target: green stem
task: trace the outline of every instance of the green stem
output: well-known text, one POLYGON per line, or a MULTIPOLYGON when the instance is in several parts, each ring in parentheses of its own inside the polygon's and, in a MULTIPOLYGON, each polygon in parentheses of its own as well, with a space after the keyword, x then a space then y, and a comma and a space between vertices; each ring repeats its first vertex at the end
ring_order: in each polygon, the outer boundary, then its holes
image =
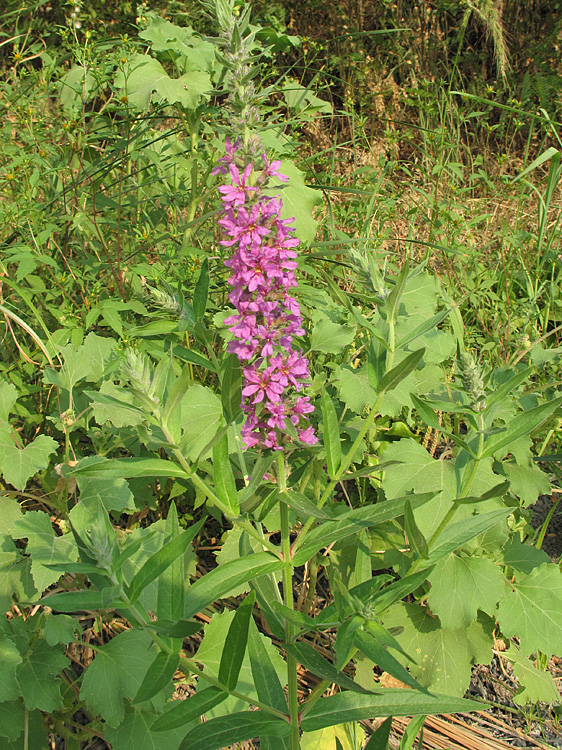
MULTIPOLYGON (((283 571, 283 583, 284 605, 294 610, 292 583, 292 574, 291 549, 288 504, 280 499, 281 546, 285 565, 283 571)), ((292 729, 290 737, 290 750, 299 750, 300 744, 299 720, 297 662, 291 655, 287 654, 288 701, 290 721, 292 729)), ((278 460, 278 487, 281 497, 287 489, 284 454, 279 451, 278 460)), ((285 640, 288 644, 294 637, 294 625, 286 620, 285 625, 285 640)))
MULTIPOLYGON (((476 456, 470 474, 467 479, 463 484, 459 499, 466 497, 477 472, 484 448, 484 418, 482 413, 478 413, 478 425, 479 431, 478 446, 476 456)), ((436 530, 428 541, 428 547, 431 548, 449 523, 460 506, 455 501, 440 523, 436 530)))

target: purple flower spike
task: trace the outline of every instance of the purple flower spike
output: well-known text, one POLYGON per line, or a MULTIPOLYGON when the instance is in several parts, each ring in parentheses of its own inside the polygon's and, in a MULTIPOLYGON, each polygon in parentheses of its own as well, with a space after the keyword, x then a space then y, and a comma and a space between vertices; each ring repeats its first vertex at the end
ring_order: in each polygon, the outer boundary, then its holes
POLYGON ((237 140, 233 145, 227 138, 226 155, 221 158, 213 174, 229 175, 230 181, 218 187, 223 205, 222 217, 218 222, 223 231, 222 245, 233 249, 233 255, 224 263, 232 272, 229 283, 232 288, 228 298, 237 310, 224 321, 235 338, 228 345, 229 351, 234 352, 243 365, 242 409, 246 416, 242 431, 242 437, 246 446, 258 449, 282 450, 289 438, 285 431, 288 423, 296 432, 300 441, 311 445, 318 442, 308 416, 315 410, 307 396, 297 395, 310 380, 309 362, 301 352, 293 348, 293 338, 304 335, 299 304, 289 291, 298 285, 295 276, 298 240, 294 235, 292 220, 281 219, 282 200, 278 197, 268 197, 263 191, 272 177, 285 182, 287 177, 279 172, 281 161, 269 161, 264 151, 258 164, 246 163, 241 156, 241 144, 237 140))

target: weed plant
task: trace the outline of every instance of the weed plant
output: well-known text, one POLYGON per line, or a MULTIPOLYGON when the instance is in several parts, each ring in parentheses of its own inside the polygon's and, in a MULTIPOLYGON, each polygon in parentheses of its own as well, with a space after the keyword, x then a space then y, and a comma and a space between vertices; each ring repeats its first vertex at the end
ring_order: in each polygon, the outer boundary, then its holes
MULTIPOLYGON (((282 12, 261 9, 252 23, 247 7, 219 0, 187 18, 176 5, 166 19, 144 5, 125 9, 139 28, 111 27, 111 37, 93 28, 114 6, 55 10, 47 30, 57 41, 44 49, 36 26, 50 11, 37 4, 22 41, 23 15, 10 7, 2 26, 1 259, 0 471, 2 478, 0 558, 0 736, 7 747, 28 750, 64 742, 67 748, 216 749, 259 738, 262 748, 387 748, 392 716, 412 716, 400 748, 412 748, 428 713, 481 710, 483 704, 463 699, 473 664, 489 664, 500 638, 519 685, 514 701, 523 706, 560 699, 546 663, 562 651, 562 579, 559 567, 541 549, 550 517, 536 536, 529 522, 529 508, 559 474, 560 380, 559 124, 546 98, 536 116, 531 85, 516 103, 498 102, 458 60, 482 23, 490 28, 493 42, 476 60, 510 80, 495 3, 446 3, 434 20, 421 8, 383 5, 391 33, 371 34, 366 7, 349 8, 357 20, 327 45, 289 33, 282 12), (397 56, 385 84, 359 65, 365 51, 375 60, 397 56), (527 144, 518 165, 496 155, 498 143, 506 153, 527 144), (303 691, 298 672, 310 675, 310 689, 303 691), (367 116, 377 100, 377 125, 367 116), (417 33, 404 38, 404 21, 417 33)), ((324 3, 327 24, 335 9, 324 3)))

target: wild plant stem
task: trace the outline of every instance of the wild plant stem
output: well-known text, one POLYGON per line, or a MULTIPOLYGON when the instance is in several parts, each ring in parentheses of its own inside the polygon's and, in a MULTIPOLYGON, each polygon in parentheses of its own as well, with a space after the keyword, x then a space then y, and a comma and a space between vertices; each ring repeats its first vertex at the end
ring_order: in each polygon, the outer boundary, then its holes
MULTIPOLYGON (((292 564, 288 504, 281 498, 280 503, 281 546, 285 565, 283 572, 283 590, 285 606, 294 610, 292 582, 292 564)), ((291 750, 299 750, 300 746, 297 661, 288 653, 287 656, 288 702, 291 728, 290 743, 291 750)), ((278 488, 281 496, 287 491, 285 460, 283 453, 279 451, 278 460, 278 488)), ((294 636, 294 625, 285 619, 285 639, 288 644, 294 636)))

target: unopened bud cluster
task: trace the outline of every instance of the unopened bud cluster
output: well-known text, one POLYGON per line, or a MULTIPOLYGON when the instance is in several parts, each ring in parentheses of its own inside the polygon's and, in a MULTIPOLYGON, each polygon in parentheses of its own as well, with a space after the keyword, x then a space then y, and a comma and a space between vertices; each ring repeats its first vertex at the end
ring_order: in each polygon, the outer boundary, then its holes
POLYGON ((461 376, 465 390, 470 400, 470 405, 473 410, 477 412, 483 412, 486 408, 486 399, 487 393, 485 388, 481 371, 479 367, 476 363, 473 356, 470 352, 461 352, 459 358, 459 367, 461 376))

